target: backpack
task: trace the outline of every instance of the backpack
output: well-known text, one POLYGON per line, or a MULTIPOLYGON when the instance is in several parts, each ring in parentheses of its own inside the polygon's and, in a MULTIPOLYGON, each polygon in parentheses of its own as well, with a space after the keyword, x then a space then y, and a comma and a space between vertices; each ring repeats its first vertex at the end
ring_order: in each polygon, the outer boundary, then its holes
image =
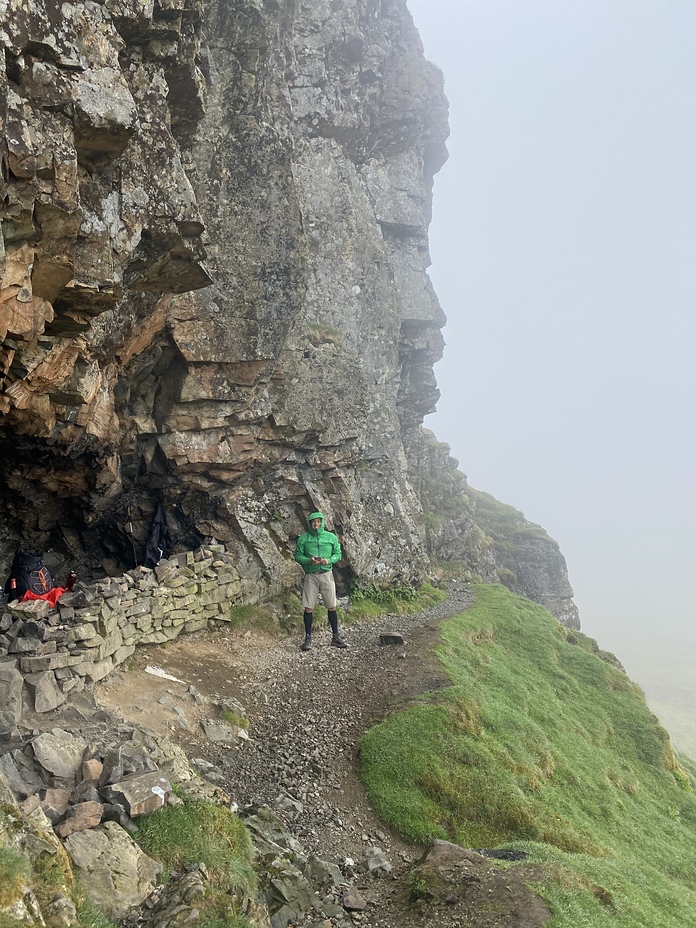
POLYGON ((20 548, 15 553, 11 568, 10 575, 4 587, 10 601, 21 599, 28 590, 38 596, 48 592, 54 588, 54 582, 41 554, 27 552, 20 548), (14 579, 15 587, 11 586, 14 579))

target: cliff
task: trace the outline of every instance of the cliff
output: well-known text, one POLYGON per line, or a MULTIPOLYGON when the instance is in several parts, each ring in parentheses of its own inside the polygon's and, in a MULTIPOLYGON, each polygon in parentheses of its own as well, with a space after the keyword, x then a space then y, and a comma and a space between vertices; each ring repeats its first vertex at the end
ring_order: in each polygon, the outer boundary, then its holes
POLYGON ((566 627, 580 629, 579 614, 568 577, 567 566, 557 542, 541 527, 527 520, 521 512, 468 485, 467 478, 458 468, 458 461, 451 457, 449 446, 436 440, 432 432, 422 429, 410 437, 408 452, 413 482, 423 507, 427 546, 433 565, 458 574, 465 579, 504 584, 511 591, 542 605, 566 627))
POLYGON ((439 397, 432 368, 442 354, 444 317, 426 274, 432 179, 446 158, 447 110, 440 73, 427 62, 404 0, 155 0, 113 0, 86 4, 15 0, 0 36, 0 117, 3 129, 0 262, 0 556, 5 564, 17 543, 47 550, 90 573, 117 572, 141 559, 153 509, 163 501, 177 545, 190 548, 211 537, 231 550, 239 576, 258 599, 278 594, 298 576, 290 553, 305 512, 319 508, 344 542, 340 584, 411 582, 423 577, 429 566, 422 510, 405 449, 418 443, 421 422, 439 397))

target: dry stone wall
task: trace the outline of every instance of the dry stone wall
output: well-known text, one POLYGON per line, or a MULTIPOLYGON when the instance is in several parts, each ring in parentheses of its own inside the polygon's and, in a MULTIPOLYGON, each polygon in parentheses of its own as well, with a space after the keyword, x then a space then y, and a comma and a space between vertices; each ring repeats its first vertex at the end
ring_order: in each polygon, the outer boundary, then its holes
POLYGON ((70 693, 102 679, 129 659, 138 645, 164 643, 176 639, 179 635, 211 628, 231 620, 231 610, 243 600, 243 583, 234 565, 234 560, 222 545, 212 544, 164 560, 153 570, 141 567, 115 578, 105 580, 64 595, 53 610, 42 600, 6 605, 0 619, 0 698, 0 734, 11 732, 19 722, 23 708, 22 685, 32 708, 39 713, 47 712, 62 704, 70 693))

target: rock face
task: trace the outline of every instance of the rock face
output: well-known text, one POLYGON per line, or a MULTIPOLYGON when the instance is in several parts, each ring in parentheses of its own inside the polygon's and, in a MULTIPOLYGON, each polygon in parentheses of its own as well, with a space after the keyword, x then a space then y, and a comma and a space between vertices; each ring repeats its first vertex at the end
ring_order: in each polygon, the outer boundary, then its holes
POLYGON ((131 539, 122 532, 131 506, 137 546, 144 540, 155 501, 164 500, 182 544, 213 536, 237 547, 240 566, 273 593, 286 581, 290 538, 302 529, 301 512, 321 507, 345 541, 347 578, 414 580, 426 565, 419 503, 407 479, 401 433, 417 426, 438 397, 431 367, 441 354, 443 315, 425 275, 432 175, 446 158, 447 119, 440 74, 426 62, 404 0, 278 3, 237 0, 112 1, 93 5, 24 0, 1 35, 4 150, 0 389, 3 505, 7 547, 23 536, 41 547, 60 544, 75 559, 87 549, 129 563, 131 539))
POLYGON ((435 564, 439 562, 456 564, 466 578, 502 583, 514 592, 542 605, 563 624, 571 628, 580 629, 578 609, 573 601, 573 591, 568 578, 566 563, 557 543, 539 526, 526 520, 522 513, 486 494, 469 487, 465 476, 458 469, 458 462, 450 456, 448 445, 437 441, 430 431, 423 429, 411 436, 408 447, 412 483, 417 489, 423 507, 428 551, 435 564))
POLYGON ((175 542, 190 549, 211 536, 235 552, 237 573, 260 597, 279 594, 298 574, 290 554, 305 513, 320 508, 344 545, 339 584, 406 582, 421 578, 428 565, 421 505, 410 478, 405 451, 438 397, 432 366, 441 355, 444 317, 426 274, 432 178, 446 158, 447 110, 440 73, 426 61, 405 0, 110 0, 99 4, 19 0, 0 32, 0 118, 4 133, 0 187, 0 564, 17 545, 56 550, 88 571, 109 560, 121 569, 142 561, 149 523, 158 503, 165 504, 175 542))

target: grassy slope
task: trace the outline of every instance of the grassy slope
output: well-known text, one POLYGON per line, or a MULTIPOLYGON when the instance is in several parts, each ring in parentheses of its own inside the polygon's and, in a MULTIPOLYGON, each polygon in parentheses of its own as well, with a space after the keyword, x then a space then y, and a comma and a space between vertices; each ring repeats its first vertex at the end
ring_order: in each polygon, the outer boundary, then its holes
POLYGON ((594 641, 566 631, 542 608, 499 587, 479 588, 476 607, 444 623, 439 655, 453 685, 372 729, 363 739, 361 755, 365 781, 375 809, 409 838, 424 843, 436 835, 473 847, 512 846, 522 848, 548 869, 544 891, 556 913, 551 925, 576 928, 614 926, 629 928, 683 928, 696 925, 696 801, 688 775, 677 765, 667 735, 651 714, 639 688, 596 654, 594 641))

